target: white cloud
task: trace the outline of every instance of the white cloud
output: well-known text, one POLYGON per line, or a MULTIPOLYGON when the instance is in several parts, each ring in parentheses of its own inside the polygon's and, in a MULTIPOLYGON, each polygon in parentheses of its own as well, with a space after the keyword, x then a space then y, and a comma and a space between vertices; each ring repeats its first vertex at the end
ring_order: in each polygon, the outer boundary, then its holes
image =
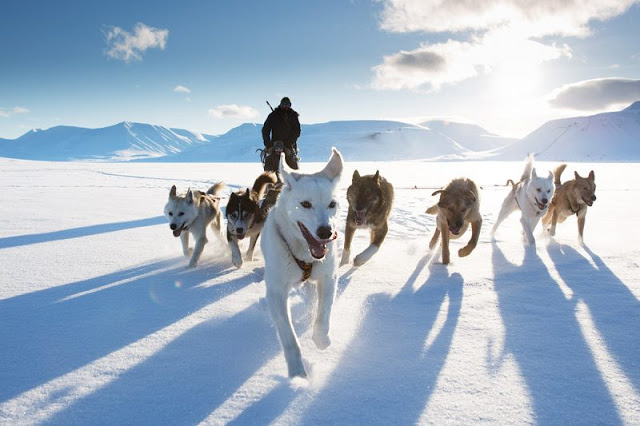
POLYGON ((569 0, 565 1, 549 0, 528 1, 522 0, 451 0, 447 1, 437 0, 383 0, 384 8, 381 17, 381 27, 385 30, 393 32, 459 32, 469 30, 489 30, 509 23, 524 30, 531 36, 538 36, 555 34, 569 36, 584 36, 590 33, 588 23, 593 20, 605 20, 623 13, 639 0, 569 0))
POLYGON ((373 67, 374 75, 372 86, 379 89, 415 89, 428 86, 436 89, 447 83, 456 83, 473 77, 483 72, 490 72, 500 66, 524 61, 528 64, 535 65, 565 56, 571 57, 571 49, 566 45, 559 46, 549 41, 542 41, 540 37, 557 35, 583 37, 590 35, 589 23, 594 20, 605 20, 623 13, 640 0, 569 0, 561 3, 556 0, 541 0, 533 2, 521 0, 454 0, 445 2, 441 0, 381 0, 384 5, 380 26, 385 31, 400 32, 452 33, 452 38, 445 42, 434 44, 424 43, 416 49, 385 56, 382 63, 373 67))
POLYGON ((191 90, 185 86, 179 85, 173 89, 174 92, 181 93, 191 93, 191 90))
POLYGON ((614 107, 618 108, 626 106, 636 101, 640 100, 640 80, 627 79, 623 78, 601 78, 574 83, 560 87, 551 93, 548 98, 548 102, 554 107, 559 108, 583 111, 600 111, 614 107))
POLYGON ((26 108, 18 106, 16 106, 10 109, 4 109, 0 108, 0 117, 4 118, 8 118, 14 115, 21 114, 29 113, 31 111, 26 108))
POLYGON ((252 107, 246 106, 241 106, 234 104, 228 105, 220 105, 214 108, 208 110, 209 115, 214 118, 223 119, 252 119, 257 117, 260 115, 258 111, 252 107))
POLYGON ((508 30, 490 32, 480 37, 474 37, 468 43, 452 40, 442 43, 428 45, 424 44, 412 51, 404 51, 384 57, 383 63, 372 68, 375 75, 372 87, 379 89, 416 89, 427 86, 437 90, 444 84, 460 82, 484 72, 489 72, 500 65, 507 63, 516 63, 521 67, 531 66, 563 56, 572 56, 568 46, 546 45, 540 42, 516 37, 511 37, 508 30))
POLYGON ((159 29, 148 26, 142 23, 136 23, 132 34, 118 27, 112 27, 107 31, 106 36, 107 47, 104 53, 109 57, 129 62, 142 59, 142 53, 151 48, 158 48, 162 50, 165 48, 169 32, 167 29, 159 29))

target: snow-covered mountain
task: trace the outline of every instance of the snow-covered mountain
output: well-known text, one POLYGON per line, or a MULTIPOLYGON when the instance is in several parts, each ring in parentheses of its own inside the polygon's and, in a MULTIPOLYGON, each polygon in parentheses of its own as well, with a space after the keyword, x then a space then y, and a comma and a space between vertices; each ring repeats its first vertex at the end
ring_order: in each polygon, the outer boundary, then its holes
MULTIPOLYGON (((473 152, 446 135, 424 126, 392 121, 372 121, 338 121, 316 124, 302 125, 302 135, 298 141, 300 153, 304 161, 324 161, 332 146, 337 146, 347 158, 356 158, 360 161, 402 160, 413 159, 463 159, 473 155, 473 152)), ((252 162, 258 159, 257 149, 263 148, 261 133, 262 124, 244 124, 217 138, 213 141, 183 152, 153 160, 153 161, 184 162, 212 161, 219 162, 252 162)))
POLYGON ((507 146, 517 141, 519 139, 506 137, 494 134, 477 125, 468 123, 462 123, 445 120, 428 120, 419 124, 452 139, 465 148, 469 150, 478 152, 491 150, 507 146))
POLYGON ((536 153, 536 159, 548 161, 623 162, 635 162, 640 161, 640 100, 621 111, 605 113, 590 116, 559 119, 548 122, 516 143, 494 151, 495 155, 491 159, 502 160, 515 160, 522 159, 530 152, 536 153))
MULTIPOLYGON (((531 151, 542 161, 633 162, 640 161, 640 100, 622 111, 549 121, 521 140, 497 136, 476 125, 437 120, 414 124, 392 121, 367 120, 357 121, 335 121, 317 124, 302 124, 302 134, 298 142, 302 161, 324 161, 332 146, 337 146, 347 158, 359 161, 410 160, 418 159, 439 160, 522 160, 531 151)), ((124 122, 106 128, 94 129, 60 126, 45 130, 33 130, 14 140, 0 140, 0 156, 25 159, 66 161, 73 160, 183 162, 256 162, 259 158, 257 150, 263 148, 260 123, 245 123, 220 136, 204 135, 184 130, 146 124, 124 122)))
POLYGON ((140 123, 122 122, 115 125, 103 128, 94 129, 66 126, 59 126, 44 130, 32 130, 15 140, 0 140, 0 156, 23 159, 64 161, 71 160, 94 160, 125 161, 141 158, 153 158, 173 154, 194 146, 209 142, 214 137, 179 129, 170 129, 165 127, 140 123))

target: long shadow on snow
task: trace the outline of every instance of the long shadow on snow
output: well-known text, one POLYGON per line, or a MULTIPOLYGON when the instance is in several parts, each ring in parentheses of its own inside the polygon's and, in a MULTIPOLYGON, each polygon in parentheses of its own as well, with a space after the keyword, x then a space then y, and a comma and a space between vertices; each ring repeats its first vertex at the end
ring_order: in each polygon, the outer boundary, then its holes
POLYGON ((495 287, 505 328, 504 356, 509 353, 514 356, 527 386, 532 403, 536 424, 622 424, 615 405, 598 370, 575 317, 575 301, 567 300, 533 248, 526 248, 522 265, 513 265, 505 257, 494 241, 492 259, 493 263, 495 287))
POLYGON ((162 224, 166 222, 163 215, 155 217, 130 221, 102 224, 82 227, 45 233, 16 236, 0 238, 0 249, 22 246, 41 243, 69 239, 111 232, 121 231, 121 230, 162 224))
POLYGON ((189 330, 142 363, 124 373, 111 383, 98 391, 78 401, 49 420, 49 424, 196 424, 203 420, 225 401, 266 362, 278 354, 280 347, 267 312, 254 304, 228 318, 210 320, 189 330))
POLYGON ((342 357, 327 385, 319 394, 303 417, 302 424, 413 424, 418 421, 428 401, 447 356, 459 316, 463 293, 463 279, 457 272, 449 276, 448 270, 441 265, 434 265, 426 282, 415 293, 411 287, 426 264, 426 256, 420 262, 400 293, 393 297, 383 293, 371 295, 365 305, 367 310, 362 321, 363 326, 357 333, 342 357), (448 307, 445 321, 431 345, 425 349, 425 340, 434 327, 439 312, 448 298, 448 307))
POLYGON ((226 266, 213 265, 191 270, 186 269, 182 261, 170 260, 157 262, 74 283, 54 287, 0 301, 0 340, 2 347, 0 354, 0 402, 8 400, 28 390, 83 366, 171 324, 200 308, 216 301, 260 279, 253 274, 210 287, 197 287, 211 277, 225 274, 226 266))
MULTIPOLYGON (((80 400, 48 420, 48 424, 196 424, 204 420, 230 397, 267 362, 276 357, 281 361, 281 371, 286 375, 286 365, 276 332, 263 302, 259 302, 228 318, 211 320, 188 331, 141 364, 121 375, 111 384, 80 400), (112 407, 119 407, 115 413, 112 407)), ((231 424, 266 424, 275 419, 288 407, 297 394, 285 376, 279 376, 280 383, 243 411, 231 424)), ((311 327, 310 304, 314 303, 314 294, 309 294, 316 288, 308 287, 295 292, 291 297, 291 315, 297 333, 300 337, 311 327)))
POLYGON ((599 332, 605 340, 607 348, 631 381, 636 391, 640 392, 640 330, 638 326, 640 322, 640 304, 636 298, 619 278, 608 268, 601 258, 585 247, 596 266, 595 268, 582 256, 574 249, 565 245, 551 244, 548 249, 549 254, 555 265, 556 269, 565 282, 573 291, 576 298, 585 302, 588 307, 594 322, 599 332), (589 280, 584 280, 585 275, 589 280))

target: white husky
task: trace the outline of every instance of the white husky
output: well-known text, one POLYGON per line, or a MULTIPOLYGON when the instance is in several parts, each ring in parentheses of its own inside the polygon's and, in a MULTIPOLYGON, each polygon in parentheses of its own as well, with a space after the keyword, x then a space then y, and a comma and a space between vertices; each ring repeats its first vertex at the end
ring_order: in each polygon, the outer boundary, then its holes
POLYGON ((183 254, 190 257, 189 267, 196 267, 205 245, 208 241, 206 237, 206 228, 210 225, 215 236, 226 245, 225 241, 222 235, 222 215, 220 209, 220 192, 226 185, 219 181, 205 193, 189 189, 185 195, 177 195, 176 186, 172 186, 169 194, 169 198, 164 208, 164 212, 174 236, 181 239, 183 254), (195 241, 195 249, 189 249, 189 233, 193 234, 195 241))
POLYGON ((303 364, 300 346, 291 322, 288 298, 290 290, 308 280, 314 281, 317 285, 318 301, 317 315, 314 324, 312 339, 318 348, 323 349, 330 345, 329 331, 331 310, 335 295, 337 280, 337 249, 335 240, 337 236, 336 225, 338 210, 336 190, 343 168, 343 161, 340 153, 334 147, 331 157, 323 170, 313 174, 298 173, 288 168, 283 153, 280 163, 280 173, 285 184, 276 204, 270 211, 262 233, 261 248, 265 261, 265 277, 268 305, 282 345, 288 368, 289 377, 306 377, 307 373, 303 364))
POLYGON ((491 232, 492 239, 498 227, 511 213, 517 210, 521 210, 522 214, 520 221, 523 227, 525 242, 529 245, 535 245, 535 240, 533 233, 541 217, 545 214, 554 191, 553 175, 551 170, 546 178, 536 176, 536 170, 533 166, 533 154, 530 154, 526 160, 525 168, 519 182, 516 183, 509 179, 506 184, 511 183, 512 189, 503 202, 498 218, 491 232))

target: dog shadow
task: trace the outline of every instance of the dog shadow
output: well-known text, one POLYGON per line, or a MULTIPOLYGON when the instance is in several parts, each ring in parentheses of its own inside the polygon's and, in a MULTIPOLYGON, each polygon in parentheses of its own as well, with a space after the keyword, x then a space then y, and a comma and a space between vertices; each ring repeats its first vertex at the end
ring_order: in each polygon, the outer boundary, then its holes
MULTIPOLYGON (((384 293, 373 294, 367 299, 361 327, 345 351, 336 369, 301 420, 301 424, 413 424, 418 421, 431 394, 447 357, 460 312, 463 289, 463 279, 459 273, 450 274, 445 268, 433 268, 426 282, 415 291, 409 281, 416 279, 412 277, 398 294, 394 296, 384 293), (425 348, 425 340, 434 327, 439 311, 446 308, 446 319, 429 348, 425 348), (402 386, 404 392, 388 392, 380 391, 391 384, 402 386)), ((416 269, 423 269, 422 260, 416 269)))
POLYGON ((45 233, 16 236, 0 238, 0 249, 23 246, 28 245, 55 241, 78 238, 87 236, 119 231, 127 229, 158 225, 166 223, 164 216, 157 216, 157 217, 121 222, 102 224, 75 228, 64 230, 45 233))
POLYGON ((227 265, 213 265, 195 270, 186 270, 182 260, 163 260, 80 281, 14 297, 0 301, 0 339, 2 346, 0 369, 0 401, 4 401, 84 366, 172 324, 193 312, 249 285, 254 281, 253 277, 239 277, 214 286, 199 286, 213 275, 220 276, 229 272, 227 265))
POLYGON ((524 379, 532 405, 535 422, 541 424, 582 424, 587 418, 590 423, 622 424, 619 414, 586 343, 574 313, 576 306, 575 300, 567 300, 555 281, 549 274, 545 265, 532 247, 526 247, 522 265, 511 264, 494 241, 492 256, 494 272, 494 284, 505 329, 504 351, 499 360, 494 359, 488 354, 487 364, 500 368, 501 362, 510 356, 514 357, 524 379))
MULTIPOLYGON (((206 419, 216 408, 220 406, 268 360, 279 355, 281 349, 269 318, 256 303, 230 317, 209 320, 189 330, 140 364, 130 369, 106 386, 76 402, 49 420, 52 424, 197 424, 206 419)), ((276 386, 278 396, 284 399, 282 411, 293 397, 294 391, 284 386, 276 386)), ((241 413, 242 418, 267 415, 259 409, 260 405, 248 407, 246 412, 241 413)), ((276 403, 269 411, 278 408, 276 403)), ((251 418, 249 425, 257 419, 251 418)))
POLYGON ((606 343, 607 348, 633 385, 636 390, 640 392, 640 330, 638 326, 640 322, 640 302, 622 281, 607 266, 601 258, 584 245, 582 247, 590 257, 593 264, 571 247, 557 244, 550 244, 547 250, 559 274, 573 292, 576 299, 583 301, 588 307, 595 325, 606 343), (588 280, 581 279, 588 275, 588 280))

